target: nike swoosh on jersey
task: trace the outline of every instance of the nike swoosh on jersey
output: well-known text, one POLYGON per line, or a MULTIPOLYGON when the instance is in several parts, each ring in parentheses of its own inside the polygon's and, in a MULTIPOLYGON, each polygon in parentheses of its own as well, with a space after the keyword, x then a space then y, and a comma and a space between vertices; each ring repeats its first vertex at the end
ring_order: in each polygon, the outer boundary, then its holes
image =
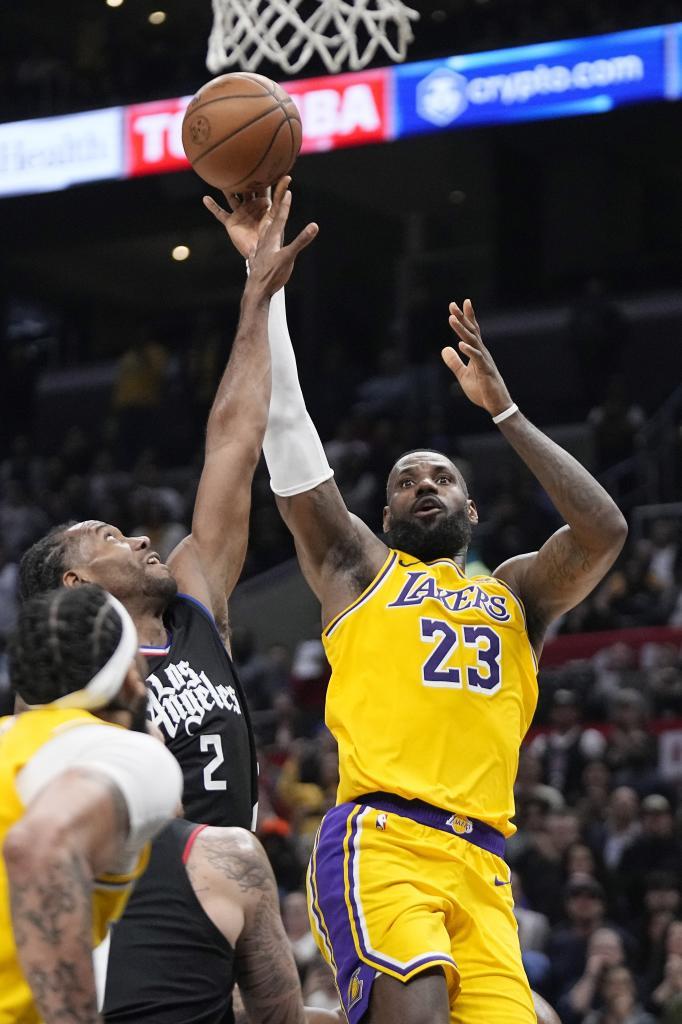
POLYGON ((398 564, 403 567, 411 567, 415 565, 420 564, 420 560, 417 559, 411 562, 407 562, 399 559, 398 564))
POLYGON ((511 884, 511 879, 509 880, 500 880, 496 875, 494 878, 494 882, 495 886, 502 886, 511 884))

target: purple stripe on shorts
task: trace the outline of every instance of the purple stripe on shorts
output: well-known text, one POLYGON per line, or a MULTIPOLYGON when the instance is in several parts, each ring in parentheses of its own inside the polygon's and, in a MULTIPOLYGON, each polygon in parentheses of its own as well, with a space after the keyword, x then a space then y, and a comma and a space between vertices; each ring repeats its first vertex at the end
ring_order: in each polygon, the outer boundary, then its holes
POLYGON ((329 940, 336 969, 336 983, 350 1024, 358 1024, 367 1010, 374 980, 383 968, 404 977, 428 963, 455 962, 444 954, 427 953, 404 965, 389 959, 374 950, 368 951, 360 925, 360 915, 354 892, 357 853, 354 844, 361 812, 355 803, 344 803, 330 810, 324 818, 319 832, 310 879, 312 900, 317 900, 319 911, 313 908, 318 929, 329 940), (349 908, 345 898, 345 845, 349 816, 354 814, 349 842, 349 880, 351 909, 362 955, 371 963, 365 963, 358 954, 351 927, 349 908))
POLYGON ((349 814, 357 810, 356 805, 347 803, 331 809, 324 818, 320 830, 315 858, 315 869, 311 873, 311 887, 323 919, 321 923, 319 914, 315 914, 319 930, 329 939, 337 968, 336 983, 350 1024, 358 1024, 367 1009, 376 970, 359 959, 352 934, 347 906, 345 901, 344 844, 349 814))

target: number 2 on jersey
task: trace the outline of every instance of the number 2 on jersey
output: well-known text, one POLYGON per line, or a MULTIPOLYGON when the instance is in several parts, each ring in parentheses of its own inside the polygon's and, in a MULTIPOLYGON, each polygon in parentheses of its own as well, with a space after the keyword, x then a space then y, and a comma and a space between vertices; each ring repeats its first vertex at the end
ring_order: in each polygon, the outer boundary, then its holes
POLYGON ((221 736, 217 734, 200 735, 200 748, 203 753, 213 750, 215 755, 203 769, 204 786, 207 791, 223 790, 227 790, 227 781, 213 778, 213 774, 224 762, 224 756, 221 736))
POLYGON ((446 664, 458 645, 477 650, 477 665, 466 667, 466 684, 468 689, 489 695, 497 691, 501 684, 501 644, 499 635, 492 627, 468 625, 456 627, 440 619, 420 618, 421 640, 437 644, 422 666, 422 684, 428 687, 462 689, 461 669, 446 664))

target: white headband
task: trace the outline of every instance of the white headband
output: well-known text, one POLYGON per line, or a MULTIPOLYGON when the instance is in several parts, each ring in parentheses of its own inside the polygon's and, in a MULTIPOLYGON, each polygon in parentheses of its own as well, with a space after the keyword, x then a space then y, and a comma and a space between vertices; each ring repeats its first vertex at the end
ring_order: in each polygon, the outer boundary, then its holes
POLYGON ((69 708, 92 711, 105 707, 121 687, 138 648, 137 632, 132 619, 123 604, 110 594, 107 594, 106 604, 117 612, 122 626, 121 636, 117 646, 110 658, 82 689, 68 693, 46 704, 26 705, 31 709, 46 707, 69 708))

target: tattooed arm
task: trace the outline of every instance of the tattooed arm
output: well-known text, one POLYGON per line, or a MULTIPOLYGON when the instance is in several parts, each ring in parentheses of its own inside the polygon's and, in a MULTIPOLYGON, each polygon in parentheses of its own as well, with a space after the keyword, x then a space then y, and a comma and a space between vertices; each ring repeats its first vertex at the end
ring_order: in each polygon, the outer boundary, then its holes
MULTIPOLYGON (((518 556, 498 567, 494 574, 509 584, 522 598, 527 610, 529 635, 536 650, 541 650, 544 633, 550 621, 576 605, 589 594, 614 562, 624 543, 627 532, 626 520, 608 494, 576 460, 530 423, 518 410, 500 423, 500 430, 540 483, 568 525, 561 528, 536 552, 518 556)), ((454 348, 445 348, 443 357, 469 399, 495 416, 512 407, 512 400, 490 353, 483 343, 471 302, 466 300, 461 310, 455 302, 450 305, 450 325, 460 340, 458 348, 469 361, 464 362, 454 348)))
POLYGON ((262 846, 252 834, 242 829, 206 828, 198 835, 186 867, 191 884, 204 910, 235 950, 237 981, 248 1019, 255 1024, 306 1024, 297 970, 280 915, 277 890, 273 873, 262 846))
POLYGON ((99 1024, 92 960, 92 879, 116 861, 128 834, 128 811, 119 790, 105 777, 87 769, 74 769, 61 774, 45 787, 29 805, 23 818, 8 832, 2 851, 7 872, 13 930, 20 964, 30 986, 38 1012, 45 1024, 99 1024))

